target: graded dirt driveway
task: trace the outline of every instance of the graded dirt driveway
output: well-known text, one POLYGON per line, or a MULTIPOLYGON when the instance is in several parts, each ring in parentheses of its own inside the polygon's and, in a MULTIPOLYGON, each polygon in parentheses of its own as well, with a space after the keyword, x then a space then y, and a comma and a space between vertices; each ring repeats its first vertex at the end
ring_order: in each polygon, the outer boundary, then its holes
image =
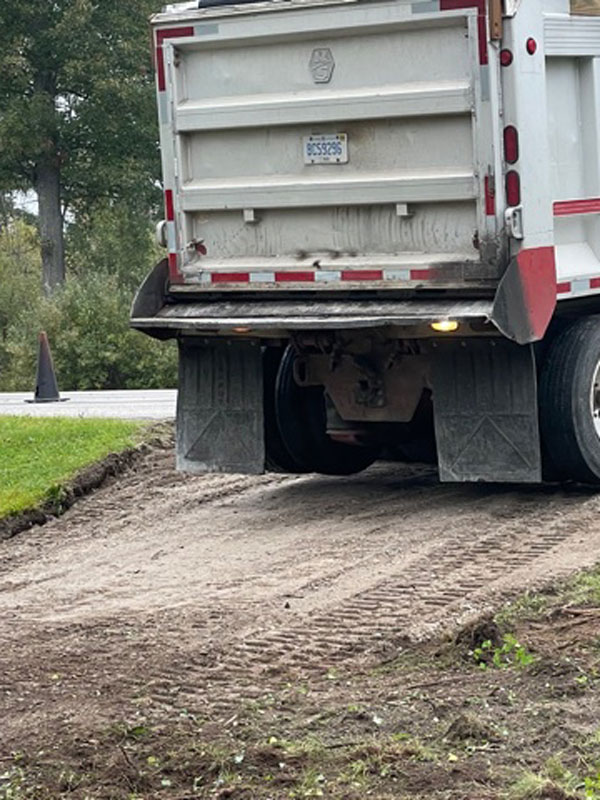
POLYGON ((316 476, 184 476, 174 471, 171 449, 155 449, 126 474, 80 502, 61 518, 0 544, 0 748, 6 753, 40 739, 121 719, 141 706, 172 712, 207 712, 223 719, 238 702, 258 695, 273 677, 292 667, 298 675, 324 672, 341 663, 382 661, 408 638, 423 638, 459 623, 508 597, 595 562, 600 551, 600 496, 582 489, 440 485, 429 467, 381 463, 362 475, 339 479, 316 476))

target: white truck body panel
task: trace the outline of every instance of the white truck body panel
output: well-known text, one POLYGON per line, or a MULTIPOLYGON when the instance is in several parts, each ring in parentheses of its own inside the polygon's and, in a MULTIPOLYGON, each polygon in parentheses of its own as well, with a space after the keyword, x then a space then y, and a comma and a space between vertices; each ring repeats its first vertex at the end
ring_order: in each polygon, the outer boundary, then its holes
MULTIPOLYGON (((438 275, 440 265, 469 265, 485 285, 492 261, 502 271, 509 256, 555 247, 558 300, 600 292, 600 18, 572 15, 569 0, 506 2, 502 43, 489 40, 483 2, 427 1, 364 2, 311 0, 276 1, 199 9, 194 1, 172 5, 154 18, 162 157, 167 201, 167 234, 173 288, 194 286, 199 290, 273 289, 278 287, 312 289, 421 287, 438 275), (348 152, 346 163, 307 163, 304 148, 308 136, 346 135, 348 152), (505 196, 505 175, 510 168, 518 171, 522 196, 516 225, 505 225, 512 212, 505 196), (519 132, 519 161, 513 168, 505 163, 502 130, 509 123, 519 132), (500 67, 500 47, 510 49, 515 59, 509 70, 500 67), (531 36, 538 50, 530 55, 523 46, 531 36)), ((442 285, 461 284, 449 272, 442 285)))
POLYGON ((564 2, 561 14, 546 15, 545 40, 547 62, 548 132, 550 156, 551 197, 553 202, 554 223, 559 299, 599 293, 600 287, 600 19, 569 16, 568 3, 564 2))
POLYGON ((334 289, 353 270, 363 271, 355 280, 384 282, 386 287, 410 285, 440 264, 476 264, 481 260, 475 238, 494 240, 503 222, 501 209, 490 211, 488 198, 501 190, 500 127, 491 97, 499 98, 498 69, 482 64, 477 9, 461 9, 438 14, 429 2, 322 3, 293 1, 192 11, 189 3, 154 18, 159 46, 159 102, 165 187, 173 193, 173 218, 170 222, 169 249, 185 284, 211 287, 217 272, 220 289, 238 287, 225 276, 244 274, 244 283, 267 287, 278 283, 274 273, 285 273, 283 281, 334 289), (348 163, 306 163, 304 144, 308 136, 344 134, 347 139, 348 163), (377 278, 369 270, 384 270, 377 278))

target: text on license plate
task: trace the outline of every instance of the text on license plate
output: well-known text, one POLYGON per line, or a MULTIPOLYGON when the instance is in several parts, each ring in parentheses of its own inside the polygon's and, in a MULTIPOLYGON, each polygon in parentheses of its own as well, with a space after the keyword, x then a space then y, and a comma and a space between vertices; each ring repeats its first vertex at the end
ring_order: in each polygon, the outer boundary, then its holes
POLYGON ((303 138, 303 142, 304 164, 348 163, 348 139, 347 134, 343 133, 331 134, 313 135, 303 138))

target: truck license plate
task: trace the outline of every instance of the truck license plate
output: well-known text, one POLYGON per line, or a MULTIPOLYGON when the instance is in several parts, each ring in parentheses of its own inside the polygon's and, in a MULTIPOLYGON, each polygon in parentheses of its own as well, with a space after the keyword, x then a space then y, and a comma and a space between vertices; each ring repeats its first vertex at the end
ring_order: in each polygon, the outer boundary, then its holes
POLYGON ((348 162, 348 139, 347 134, 343 133, 333 134, 313 135, 303 138, 303 142, 304 164, 342 164, 348 162))

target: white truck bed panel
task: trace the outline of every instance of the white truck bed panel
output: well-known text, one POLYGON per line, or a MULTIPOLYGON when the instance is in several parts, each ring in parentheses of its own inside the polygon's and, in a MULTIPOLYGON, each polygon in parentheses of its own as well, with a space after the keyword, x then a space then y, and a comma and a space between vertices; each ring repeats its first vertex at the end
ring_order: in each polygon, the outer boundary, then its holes
POLYGON ((171 193, 170 256, 185 284, 205 285, 207 269, 234 272, 244 260, 251 276, 273 269, 282 260, 312 271, 323 256, 337 260, 338 271, 350 270, 364 263, 402 269, 417 252, 431 264, 439 256, 474 264, 480 257, 479 242, 496 237, 496 213, 483 198, 494 194, 496 179, 491 141, 490 68, 482 66, 476 9, 429 14, 431 4, 401 2, 256 4, 196 11, 184 5, 155 18, 158 45, 161 140, 166 188, 171 193), (309 163, 304 147, 310 136, 345 137, 348 158, 336 163, 309 163))

